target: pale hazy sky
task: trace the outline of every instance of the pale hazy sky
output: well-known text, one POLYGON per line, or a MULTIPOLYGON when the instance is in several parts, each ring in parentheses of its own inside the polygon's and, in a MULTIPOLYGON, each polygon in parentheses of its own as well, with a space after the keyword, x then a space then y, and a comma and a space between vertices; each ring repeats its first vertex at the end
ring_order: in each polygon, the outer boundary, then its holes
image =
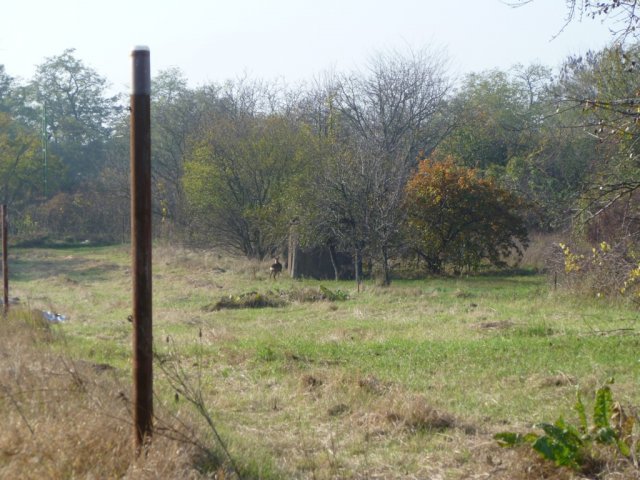
POLYGON ((496 68, 506 69, 517 63, 528 64, 536 62, 556 68, 567 55, 604 47, 611 39, 607 26, 588 19, 570 24, 556 39, 551 39, 563 28, 566 11, 564 0, 539 0, 515 10, 499 0, 113 0, 9 0, 4 2, 0 14, 0 61, 10 75, 27 79, 32 77, 36 65, 68 48, 75 48, 77 57, 109 79, 116 91, 128 92, 131 48, 135 45, 148 45, 151 51, 152 73, 173 66, 181 68, 193 85, 243 76, 267 79, 282 78, 290 83, 311 79, 326 70, 347 71, 363 63, 375 51, 388 49, 417 50, 426 47, 446 53, 452 74, 496 68))

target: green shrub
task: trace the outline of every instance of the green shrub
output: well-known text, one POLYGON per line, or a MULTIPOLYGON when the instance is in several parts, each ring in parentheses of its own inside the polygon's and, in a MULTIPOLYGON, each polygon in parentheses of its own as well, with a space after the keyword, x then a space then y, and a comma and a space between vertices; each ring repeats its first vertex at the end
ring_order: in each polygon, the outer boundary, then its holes
POLYGON ((289 291, 268 291, 264 293, 260 293, 254 291, 237 295, 230 295, 223 297, 215 303, 207 305, 203 307, 203 311, 218 311, 224 309, 265 308, 271 307, 273 308, 284 307, 293 301, 302 302, 315 302, 327 300, 332 302, 345 300, 349 298, 348 293, 338 289, 333 291, 321 285, 319 288, 313 288, 293 289, 289 291))
POLYGON ((554 423, 540 423, 535 426, 542 430, 543 434, 532 432, 525 434, 510 432, 497 433, 494 437, 502 447, 514 447, 528 444, 544 458, 553 462, 560 467, 567 467, 577 470, 582 470, 593 465, 597 446, 611 447, 614 455, 623 457, 638 468, 637 458, 640 453, 639 435, 640 422, 637 413, 630 415, 625 412, 619 403, 614 403, 610 386, 606 385, 596 391, 592 418, 590 425, 585 406, 579 393, 574 407, 579 421, 577 426, 568 423, 561 417, 554 423))
POLYGON ((203 311, 218 311, 224 309, 236 309, 255 308, 280 307, 285 306, 287 302, 278 295, 271 292, 267 292, 263 294, 254 291, 238 295, 229 295, 220 299, 218 302, 203 307, 203 311))
POLYGON ((349 294, 339 289, 333 291, 321 285, 319 288, 324 296, 324 298, 330 301, 343 301, 349 299, 349 294))

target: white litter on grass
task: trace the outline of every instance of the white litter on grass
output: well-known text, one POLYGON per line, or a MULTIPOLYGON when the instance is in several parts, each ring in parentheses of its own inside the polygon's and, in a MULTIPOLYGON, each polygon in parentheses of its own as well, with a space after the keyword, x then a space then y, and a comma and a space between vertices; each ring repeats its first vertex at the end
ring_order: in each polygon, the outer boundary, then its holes
POLYGON ((57 313, 49 311, 43 311, 42 313, 43 319, 53 323, 61 323, 66 321, 67 317, 64 315, 57 313))

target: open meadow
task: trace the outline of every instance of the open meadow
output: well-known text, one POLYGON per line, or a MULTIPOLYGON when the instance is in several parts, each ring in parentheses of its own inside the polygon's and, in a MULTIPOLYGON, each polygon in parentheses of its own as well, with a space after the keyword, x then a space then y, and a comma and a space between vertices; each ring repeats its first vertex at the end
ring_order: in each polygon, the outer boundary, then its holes
MULTIPOLYGON (((584 478, 541 462, 533 452, 500 448, 492 436, 501 431, 529 432, 538 421, 575 420, 573 407, 578 390, 589 409, 596 389, 613 377, 613 398, 625 405, 640 405, 640 340, 637 311, 623 303, 574 296, 550 283, 545 276, 528 273, 399 280, 384 288, 366 282, 359 293, 352 282, 292 280, 284 274, 276 280, 269 279, 268 264, 159 245, 154 252, 154 308, 155 378, 158 452, 152 447, 146 464, 131 463, 131 429, 127 411, 131 373, 131 284, 128 246, 24 249, 10 250, 11 297, 19 297, 19 308, 47 310, 66 315, 66 321, 25 333, 14 320, 4 322, 0 352, 2 433, 0 437, 0 478, 234 478, 234 469, 243 478, 402 478, 451 479, 584 478), (207 417, 223 441, 229 456, 220 448, 207 417), (250 298, 253 308, 231 308, 250 298)), ((598 478, 636 478, 637 471, 602 464, 598 478)))

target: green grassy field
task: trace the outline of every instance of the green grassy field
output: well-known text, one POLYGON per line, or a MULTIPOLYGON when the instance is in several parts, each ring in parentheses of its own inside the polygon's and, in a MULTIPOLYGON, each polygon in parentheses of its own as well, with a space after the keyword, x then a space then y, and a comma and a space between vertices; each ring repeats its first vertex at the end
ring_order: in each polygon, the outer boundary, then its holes
MULTIPOLYGON (((500 430, 528 431, 535 422, 555 420, 560 414, 571 420, 576 390, 589 400, 596 387, 614 377, 614 397, 626 404, 640 405, 640 341, 637 311, 625 304, 574 296, 551 287, 543 275, 493 275, 396 281, 386 289, 367 282, 359 293, 352 282, 270 280, 267 265, 212 254, 158 246, 154 252, 154 346, 163 363, 156 365, 157 410, 169 414, 186 407, 169 384, 166 371, 180 372, 200 393, 243 478, 538 478, 526 475, 527 462, 536 462, 497 447, 491 436, 500 430), (230 309, 214 310, 210 307, 222 298, 249 292, 271 293, 287 303, 279 308, 230 309), (300 301, 321 286, 350 294, 348 300, 300 301)), ((11 295, 30 308, 56 311, 69 317, 67 322, 53 327, 55 349, 83 361, 113 366, 122 383, 128 383, 131 353, 130 293, 131 285, 128 247, 86 247, 59 249, 13 249, 10 254, 11 295)))

